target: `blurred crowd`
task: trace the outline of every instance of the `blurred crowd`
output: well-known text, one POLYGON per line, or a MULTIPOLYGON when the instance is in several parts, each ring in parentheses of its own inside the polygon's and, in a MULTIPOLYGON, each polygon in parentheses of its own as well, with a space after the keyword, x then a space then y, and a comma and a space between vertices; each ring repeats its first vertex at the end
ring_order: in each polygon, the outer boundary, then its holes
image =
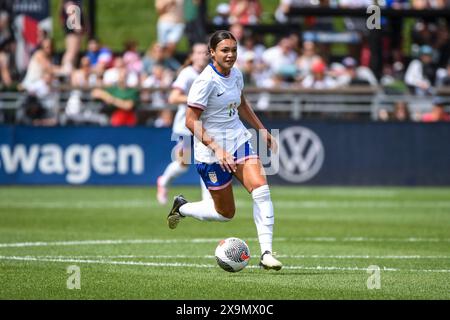
MULTIPOLYGON (((16 116, 16 122, 39 125, 53 125, 61 122, 61 109, 64 123, 89 123, 119 126, 123 125, 150 124, 160 127, 171 126, 172 112, 165 109, 169 91, 157 89, 169 89, 183 63, 176 47, 184 35, 191 44, 207 41, 206 25, 199 23, 203 0, 155 0, 154 5, 159 18, 154 32, 157 40, 143 53, 138 51, 138 42, 131 39, 123 44, 122 52, 112 52, 107 43, 95 38, 86 39, 86 29, 72 30, 66 24, 68 9, 73 3, 82 7, 82 1, 63 1, 60 9, 61 26, 64 30, 66 50, 59 60, 54 51, 52 39, 44 32, 39 35, 38 46, 31 49, 27 68, 22 72, 16 68, 14 61, 15 44, 11 12, 7 1, 0 3, 0 90, 19 90, 26 93, 16 116), (143 104, 152 105, 154 109, 159 110, 157 117, 143 120, 136 116, 137 106, 143 104), (85 107, 85 92, 103 107, 97 112, 85 107), (63 87, 68 89, 67 105, 58 106, 63 87), (81 50, 83 41, 87 41, 86 50, 81 50)), ((369 86, 381 88, 388 94, 411 94, 433 98, 433 109, 428 113, 410 115, 407 103, 399 101, 391 108, 380 110, 378 118, 384 120, 448 121, 450 117, 445 113, 443 100, 436 96, 436 89, 450 85, 450 40, 448 20, 432 18, 416 19, 410 31, 412 58, 402 55, 401 40, 402 34, 395 26, 386 25, 389 36, 383 40, 383 70, 379 76, 370 67, 371 55, 364 18, 344 18, 346 31, 356 31, 360 40, 347 56, 336 58, 331 56, 329 44, 320 43, 306 32, 287 32, 275 39, 271 45, 267 44, 262 34, 252 32, 248 26, 261 24, 264 13, 263 3, 258 0, 231 0, 219 4, 210 22, 214 25, 228 28, 238 40, 238 58, 236 65, 242 72, 247 86, 265 89, 338 89, 353 86, 369 86)), ((372 4, 371 0, 281 0, 275 12, 271 13, 275 24, 282 25, 300 21, 304 30, 335 32, 332 17, 291 17, 288 12, 296 7, 364 8, 372 4)), ((395 9, 449 9, 449 0, 426 0, 400 1, 383 1, 383 7, 395 9)), ((260 109, 268 107, 261 104, 260 109)))

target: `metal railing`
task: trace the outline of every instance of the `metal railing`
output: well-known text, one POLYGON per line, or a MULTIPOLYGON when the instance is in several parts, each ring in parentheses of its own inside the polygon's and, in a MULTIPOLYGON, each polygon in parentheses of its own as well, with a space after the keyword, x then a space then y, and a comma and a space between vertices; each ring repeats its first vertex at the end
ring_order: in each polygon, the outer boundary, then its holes
MULTIPOLYGON (((408 104, 411 112, 424 112, 430 110, 432 105, 432 97, 423 97, 410 94, 393 95, 387 94, 379 87, 361 86, 354 86, 338 89, 320 90, 300 88, 296 89, 265 89, 253 87, 246 88, 244 92, 256 112, 288 112, 291 118, 297 120, 310 113, 353 113, 369 115, 373 120, 377 119, 378 111, 382 108, 391 110, 394 103, 401 100, 408 104)), ((83 108, 98 112, 103 105, 100 101, 92 99, 89 89, 65 87, 59 87, 57 91, 59 105, 55 106, 57 113, 63 114, 72 90, 76 89, 82 91, 81 98, 83 108)), ((21 108, 27 94, 23 92, 0 92, 0 110, 4 109, 15 110, 21 108)), ((159 92, 167 93, 171 88, 149 89, 140 88, 141 98, 137 111, 157 112, 161 111, 161 107, 153 104, 150 97, 152 93, 159 92)), ((450 88, 439 89, 437 94, 445 98, 450 105, 450 88)), ((168 104, 164 107, 175 111, 177 106, 168 104)))

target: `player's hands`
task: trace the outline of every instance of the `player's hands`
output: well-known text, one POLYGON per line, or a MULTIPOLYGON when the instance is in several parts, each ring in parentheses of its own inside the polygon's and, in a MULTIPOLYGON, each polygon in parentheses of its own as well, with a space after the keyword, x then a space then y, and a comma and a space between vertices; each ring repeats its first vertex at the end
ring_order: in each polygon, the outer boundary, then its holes
POLYGON ((227 171, 230 173, 236 172, 237 168, 234 157, 223 149, 224 148, 218 147, 214 150, 215 155, 218 160, 221 167, 223 171, 227 171))

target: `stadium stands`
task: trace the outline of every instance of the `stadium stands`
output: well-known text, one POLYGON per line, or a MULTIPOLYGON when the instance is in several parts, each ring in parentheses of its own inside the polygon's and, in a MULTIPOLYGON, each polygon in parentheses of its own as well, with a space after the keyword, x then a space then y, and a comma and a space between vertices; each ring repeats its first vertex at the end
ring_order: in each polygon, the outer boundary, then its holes
MULTIPOLYGON (((416 2, 394 1, 382 8, 381 31, 367 29, 364 20, 368 15, 364 1, 348 3, 344 1, 295 2, 286 10, 282 0, 276 12, 264 12, 265 1, 257 1, 244 11, 238 10, 235 1, 228 6, 218 6, 218 17, 196 17, 207 21, 204 34, 219 28, 230 28, 240 41, 238 67, 243 71, 247 91, 254 107, 258 112, 296 119, 305 118, 367 120, 389 119, 382 114, 391 114, 396 103, 405 102, 412 120, 420 121, 421 115, 431 110, 433 97, 441 96, 448 111, 447 96, 450 96, 450 58, 449 7, 421 7, 416 2), (396 28, 406 29, 410 25, 409 40, 398 34, 396 28), (404 23, 408 17, 420 18, 405 27, 404 23), (336 27, 336 22, 344 21, 345 29, 336 27), (346 50, 335 50, 334 44, 345 46, 346 50), (402 48, 406 43, 410 48, 402 48), (421 59, 425 54, 429 59, 421 59)), ((138 103, 135 109, 141 125, 171 126, 164 109, 175 110, 167 102, 167 93, 186 52, 173 52, 174 48, 154 42, 145 53, 136 51, 137 43, 130 38, 122 52, 113 52, 108 47, 108 43, 101 44, 97 39, 90 41, 86 52, 78 52, 79 68, 73 68, 55 58, 64 54, 50 51, 41 55, 47 65, 46 70, 33 67, 20 71, 19 65, 34 55, 36 46, 49 36, 44 29, 27 51, 28 57, 15 61, 14 46, 19 40, 11 36, 14 32, 14 21, 17 17, 14 7, 5 2, 0 9, 0 91, 0 123, 57 124, 86 123, 108 125, 107 105, 91 95, 97 87, 118 86, 118 74, 126 71, 126 86, 138 91, 138 103), (48 122, 40 120, 50 117, 55 119, 48 122), (30 74, 24 84, 23 79, 26 73, 30 74)), ((89 34, 95 34, 92 29, 95 24, 93 6, 89 4, 89 34)), ((206 12, 203 2, 200 12, 206 12)), ((64 27, 68 37, 72 34, 64 27)))

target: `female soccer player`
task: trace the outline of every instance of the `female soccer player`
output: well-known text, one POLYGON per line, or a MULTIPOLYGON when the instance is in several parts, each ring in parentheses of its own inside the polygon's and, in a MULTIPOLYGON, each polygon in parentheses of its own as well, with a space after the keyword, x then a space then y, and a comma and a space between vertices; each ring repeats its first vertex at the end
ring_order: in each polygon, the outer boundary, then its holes
POLYGON ((281 270, 282 264, 272 255, 272 244, 274 216, 270 192, 262 165, 249 142, 251 135, 240 120, 239 115, 254 128, 261 132, 271 150, 276 153, 277 145, 275 140, 268 132, 253 111, 242 93, 243 87, 243 77, 241 72, 233 66, 237 58, 237 42, 234 36, 228 31, 217 31, 210 37, 209 50, 212 61, 194 82, 188 96, 188 107, 186 113, 186 126, 195 136, 194 150, 197 169, 205 184, 211 193, 212 199, 189 203, 182 195, 175 197, 173 206, 167 218, 169 228, 174 229, 183 217, 192 217, 199 220, 230 221, 235 213, 235 204, 231 182, 233 174, 253 197, 253 213, 262 254, 260 264, 263 268, 281 270))
MULTIPOLYGON (((192 133, 185 127, 185 122, 187 95, 192 84, 209 62, 208 48, 206 44, 198 43, 192 47, 192 52, 184 64, 183 67, 172 85, 172 89, 168 99, 170 104, 178 104, 178 109, 173 124, 172 133, 172 140, 179 139, 179 142, 176 147, 176 159, 171 162, 166 168, 163 174, 157 180, 157 199, 159 203, 163 205, 167 203, 168 186, 173 179, 188 171, 188 166, 184 160, 184 153, 190 150, 192 133)), ((202 188, 202 199, 212 198, 201 179, 200 183, 202 188)))

